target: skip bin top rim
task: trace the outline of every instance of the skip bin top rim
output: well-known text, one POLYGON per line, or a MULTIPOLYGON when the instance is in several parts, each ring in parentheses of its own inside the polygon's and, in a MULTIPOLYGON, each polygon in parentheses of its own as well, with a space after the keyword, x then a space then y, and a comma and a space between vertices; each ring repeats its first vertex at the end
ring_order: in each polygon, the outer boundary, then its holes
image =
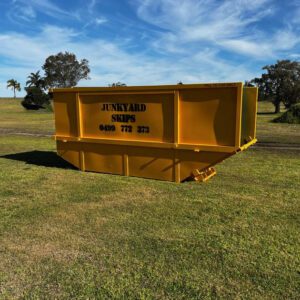
POLYGON ((119 92, 126 91, 139 91, 154 90, 158 91, 167 90, 178 90, 196 88, 227 88, 234 87, 243 88, 243 82, 229 82, 227 83, 211 83, 189 84, 163 85, 141 86, 133 86, 111 87, 81 87, 59 88, 50 88, 49 91, 53 93, 60 92, 94 92, 121 91, 119 92))

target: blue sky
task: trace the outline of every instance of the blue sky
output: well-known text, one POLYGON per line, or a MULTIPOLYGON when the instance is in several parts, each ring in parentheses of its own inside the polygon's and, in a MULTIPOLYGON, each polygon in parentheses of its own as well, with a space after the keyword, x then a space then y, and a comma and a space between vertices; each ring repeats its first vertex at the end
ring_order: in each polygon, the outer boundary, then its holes
POLYGON ((261 67, 275 62, 280 59, 300 60, 300 0, 281 1, 277 0, 232 0, 228 1, 214 0, 70 0, 63 1, 53 0, 0 0, 0 96, 9 96, 12 92, 6 89, 6 81, 11 78, 17 79, 23 87, 29 74, 40 69, 47 57, 60 51, 69 51, 75 53, 79 59, 85 58, 89 60, 91 69, 91 80, 79 82, 79 86, 106 86, 110 83, 120 81, 130 85, 174 84, 180 81, 184 83, 245 81, 261 74, 261 67))

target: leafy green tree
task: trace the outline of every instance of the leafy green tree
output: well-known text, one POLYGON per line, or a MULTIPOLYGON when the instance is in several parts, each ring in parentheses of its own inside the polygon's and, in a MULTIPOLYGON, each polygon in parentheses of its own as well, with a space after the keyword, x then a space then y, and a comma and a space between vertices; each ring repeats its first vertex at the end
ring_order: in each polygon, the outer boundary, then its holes
POLYGON ((47 87, 60 87, 60 88, 76 86, 78 82, 82 79, 89 79, 90 67, 89 69, 88 60, 84 59, 78 61, 75 54, 67 52, 63 53, 61 52, 57 54, 49 56, 42 67, 45 73, 45 81, 47 87))
POLYGON ((244 84, 244 86, 249 87, 253 87, 256 86, 252 83, 251 82, 251 81, 245 81, 244 84))
POLYGON ((46 86, 45 81, 45 79, 40 75, 40 71, 35 72, 37 73, 32 73, 27 77, 28 79, 26 82, 27 87, 25 88, 26 92, 26 95, 21 103, 21 105, 25 108, 29 110, 37 110, 43 108, 50 105, 50 99, 49 95, 46 94, 44 90, 46 86))
POLYGON ((29 110, 36 110, 45 108, 45 107, 50 105, 50 98, 49 94, 46 94, 43 89, 39 88, 41 87, 31 86, 33 87, 26 87, 25 89, 27 93, 22 102, 21 101, 21 105, 25 108, 29 110))
POLYGON ((14 98, 16 98, 16 91, 21 91, 21 87, 20 83, 18 83, 15 79, 11 79, 7 81, 7 88, 11 88, 13 90, 14 94, 14 98))
POLYGON ((35 87, 44 89, 45 87, 45 79, 40 75, 40 71, 35 72, 37 73, 30 73, 30 74, 27 78, 29 79, 26 82, 26 86, 31 87, 35 87))
POLYGON ((263 70, 266 70, 266 73, 262 74, 260 78, 255 78, 251 80, 251 84, 252 83, 259 87, 259 99, 264 100, 272 101, 275 107, 275 113, 280 113, 280 104, 283 103, 286 108, 290 108, 294 104, 300 102, 300 63, 296 61, 284 60, 279 60, 276 64, 263 67, 263 70))

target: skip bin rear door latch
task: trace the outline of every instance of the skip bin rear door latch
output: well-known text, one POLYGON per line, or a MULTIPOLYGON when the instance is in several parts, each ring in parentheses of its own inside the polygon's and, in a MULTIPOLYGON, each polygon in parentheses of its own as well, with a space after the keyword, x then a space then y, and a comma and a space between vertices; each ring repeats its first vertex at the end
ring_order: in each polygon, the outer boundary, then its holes
POLYGON ((198 168, 197 170, 196 168, 192 173, 192 176, 193 180, 201 182, 205 182, 215 175, 216 175, 216 169, 212 167, 211 167, 199 172, 198 168))

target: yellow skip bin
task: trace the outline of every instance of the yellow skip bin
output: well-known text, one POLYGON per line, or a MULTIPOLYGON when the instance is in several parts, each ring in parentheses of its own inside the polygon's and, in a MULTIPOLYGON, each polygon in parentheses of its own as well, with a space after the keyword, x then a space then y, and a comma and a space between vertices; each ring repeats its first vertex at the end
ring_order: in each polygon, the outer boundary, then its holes
POLYGON ((171 85, 165 86, 84 88, 52 89, 54 102, 56 133, 55 137, 58 154, 67 161, 84 171, 91 171, 149 178, 179 182, 190 179, 205 181, 216 174, 213 166, 239 151, 246 149, 256 142, 256 132, 257 88, 243 87, 243 83, 220 83, 214 84, 171 85))

